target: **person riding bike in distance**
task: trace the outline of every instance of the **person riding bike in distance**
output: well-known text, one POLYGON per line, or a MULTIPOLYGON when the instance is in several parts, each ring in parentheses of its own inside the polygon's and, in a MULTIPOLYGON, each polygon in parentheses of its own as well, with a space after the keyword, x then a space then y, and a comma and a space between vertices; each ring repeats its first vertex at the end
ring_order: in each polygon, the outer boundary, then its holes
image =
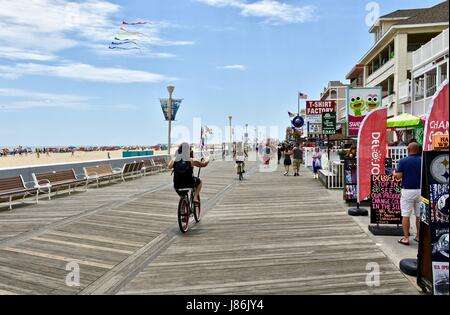
POLYGON ((242 142, 238 142, 236 146, 236 157, 235 155, 236 168, 239 175, 238 169, 238 165, 241 164, 242 173, 245 173, 245 153, 243 148, 243 144, 242 142))
POLYGON ((181 196, 180 189, 195 188, 194 203, 199 203, 199 195, 202 187, 202 183, 199 178, 194 176, 194 167, 199 167, 199 168, 208 166, 209 162, 210 161, 202 162, 193 159, 193 154, 188 143, 182 143, 179 147, 175 154, 175 158, 170 161, 168 167, 169 169, 173 169, 174 179, 174 187, 177 193, 181 196))

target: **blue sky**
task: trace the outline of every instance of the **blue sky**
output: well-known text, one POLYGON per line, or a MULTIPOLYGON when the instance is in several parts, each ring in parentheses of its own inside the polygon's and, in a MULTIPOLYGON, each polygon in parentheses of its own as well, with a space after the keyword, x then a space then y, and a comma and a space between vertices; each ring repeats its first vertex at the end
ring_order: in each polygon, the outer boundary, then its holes
MULTIPOLYGON (((184 99, 174 126, 186 126, 192 128, 193 118, 200 117, 204 125, 223 127, 228 124, 228 116, 233 115, 233 125, 279 126, 280 134, 289 123, 287 111, 297 111, 297 90, 307 94, 310 99, 317 99, 324 86, 331 80, 345 80, 345 75, 373 44, 373 39, 366 24, 366 6, 370 1, 348 0, 343 1, 249 0, 143 0, 111 1, 22 0, 18 1, 0 0, 0 116, 0 147, 12 145, 121 145, 166 143, 167 139, 167 125, 163 118, 158 99, 167 96, 166 85, 172 81, 176 86, 174 97, 184 99), (122 20, 150 22, 140 29, 146 36, 140 38, 141 50, 120 51, 107 49, 121 25, 122 20)), ((404 8, 428 7, 441 2, 433 0, 378 1, 381 15, 404 8)))

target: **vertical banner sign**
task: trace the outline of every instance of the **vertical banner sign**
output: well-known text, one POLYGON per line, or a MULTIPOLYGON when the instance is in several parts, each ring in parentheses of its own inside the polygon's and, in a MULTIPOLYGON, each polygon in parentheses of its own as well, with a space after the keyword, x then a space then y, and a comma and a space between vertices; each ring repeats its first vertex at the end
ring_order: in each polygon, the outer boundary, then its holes
POLYGON ((322 133, 325 135, 332 135, 336 134, 336 123, 337 117, 336 112, 333 112, 329 113, 323 113, 322 116, 322 133))
POLYGON ((448 82, 446 81, 441 87, 439 91, 437 91, 435 95, 429 112, 427 118, 425 129, 424 146, 423 144, 424 151, 430 151, 434 149, 432 148, 433 136, 435 134, 449 134, 449 99, 448 82))
POLYGON ((391 224, 400 225, 402 221, 400 205, 401 193, 401 179, 397 179, 391 175, 379 174, 381 175, 372 175, 371 194, 371 224, 391 224))
MULTIPOLYGON (((181 99, 172 99, 172 121, 175 121, 177 113, 183 100, 181 99)), ((169 100, 167 99, 160 99, 161 107, 166 121, 168 121, 169 120, 168 105, 169 100)))
POLYGON ((358 135, 359 130, 362 123, 367 114, 377 109, 381 108, 382 94, 382 87, 376 88, 347 88, 347 111, 348 125, 347 132, 349 137, 356 138, 358 135))
POLYGON ((414 128, 414 139, 416 139, 418 144, 422 147, 423 147, 424 139, 424 131, 425 127, 422 125, 421 125, 414 128))
POLYGON ((364 119, 359 130, 357 156, 357 177, 358 203, 364 200, 371 195, 371 183, 372 175, 377 175, 384 174, 386 156, 387 132, 386 126, 387 122, 387 108, 384 108, 372 111, 364 119))

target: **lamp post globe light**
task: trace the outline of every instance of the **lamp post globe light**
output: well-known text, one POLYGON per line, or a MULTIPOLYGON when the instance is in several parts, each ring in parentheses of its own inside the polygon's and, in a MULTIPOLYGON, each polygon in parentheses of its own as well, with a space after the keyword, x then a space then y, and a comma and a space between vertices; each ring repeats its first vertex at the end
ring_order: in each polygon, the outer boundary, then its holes
POLYGON ((171 132, 172 112, 172 95, 175 89, 175 86, 171 83, 167 85, 167 90, 169 94, 168 105, 168 119, 169 117, 168 124, 168 154, 170 157, 171 151, 171 132))

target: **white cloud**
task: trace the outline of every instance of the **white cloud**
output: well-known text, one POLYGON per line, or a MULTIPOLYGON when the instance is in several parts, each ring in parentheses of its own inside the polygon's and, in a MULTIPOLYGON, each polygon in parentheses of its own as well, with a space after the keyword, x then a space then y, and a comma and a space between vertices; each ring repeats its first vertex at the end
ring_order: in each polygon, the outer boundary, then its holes
POLYGON ((17 89, 0 89, 0 110, 20 110, 34 108, 50 108, 48 107, 57 108, 84 109, 90 108, 87 102, 89 98, 74 95, 42 93, 17 89))
POLYGON ((17 64, 13 67, 9 66, 0 66, 0 76, 18 77, 24 75, 36 75, 53 76, 77 80, 123 84, 126 83, 140 83, 149 82, 153 83, 169 81, 178 79, 164 76, 164 75, 141 71, 118 68, 102 68, 80 63, 68 63, 55 66, 31 63, 23 63, 21 64, 17 64))
POLYGON ((288 23, 302 23, 313 20, 315 17, 315 7, 310 5, 304 6, 297 6, 274 0, 261 0, 250 3, 243 0, 196 0, 198 1, 214 7, 232 7, 240 9, 243 16, 252 16, 265 18, 267 23, 275 24, 288 23))
POLYGON ((138 109, 138 106, 129 104, 99 105, 92 104, 97 100, 97 98, 66 94, 59 94, 45 93, 18 89, 0 88, 0 111, 7 112, 38 108, 61 108, 75 110, 102 110, 133 111, 138 109))
POLYGON ((63 0, 24 0, 18 1, 0 0, 0 43, 2 47, 10 47, 25 50, 31 50, 43 54, 55 52, 74 47, 78 44, 81 37, 85 40, 99 40, 94 35, 109 28, 111 24, 110 16, 120 10, 119 6, 105 1, 95 0, 89 0, 79 3, 70 2, 63 0))
POLYGON ((235 64, 237 65, 229 65, 218 67, 218 69, 231 70, 237 70, 244 71, 248 68, 247 67, 246 65, 235 64))
MULTIPOLYGON (((84 0, 73 2, 66 0, 22 0, 18 1, 0 0, 0 47, 4 47, 0 53, 0 57, 11 59, 20 59, 34 61, 47 61, 56 59, 56 54, 64 50, 76 47, 87 46, 95 52, 108 50, 108 46, 119 29, 122 16, 118 17, 122 7, 106 0, 84 0), (20 52, 15 58, 10 51, 20 52)), ((142 27, 146 36, 140 39, 144 45, 153 46, 168 46, 191 45, 195 43, 189 41, 172 41, 161 38, 161 33, 163 29, 176 26, 168 22, 150 22, 142 27)))
POLYGON ((21 60, 44 61, 48 61, 57 59, 57 58, 54 54, 36 51, 30 51, 17 48, 9 47, 0 47, 0 58, 3 58, 13 60, 21 60))

